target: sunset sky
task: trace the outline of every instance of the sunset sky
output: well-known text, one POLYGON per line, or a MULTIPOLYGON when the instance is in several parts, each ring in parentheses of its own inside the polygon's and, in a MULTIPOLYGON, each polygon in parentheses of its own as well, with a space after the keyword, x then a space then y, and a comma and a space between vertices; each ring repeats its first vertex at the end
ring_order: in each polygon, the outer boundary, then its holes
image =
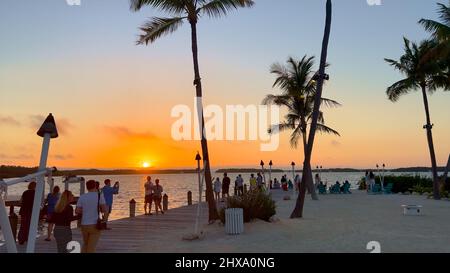
MULTIPOLYGON (((193 109, 194 103, 193 71, 189 28, 187 23, 175 33, 147 46, 135 46, 139 26, 149 17, 160 14, 147 8, 137 13, 130 12, 128 0, 81 0, 81 6, 68 6, 64 0, 1 0, 0 6, 0 164, 34 166, 38 165, 42 139, 35 134, 48 112, 55 116, 60 136, 51 143, 49 165, 65 168, 137 168, 146 162, 155 168, 196 167, 195 154, 201 148, 198 141, 173 141, 171 135, 171 126, 175 120, 170 114, 174 105, 185 104, 193 109)), ((325 86, 324 95, 343 104, 342 108, 325 110, 326 124, 341 132, 341 137, 318 135, 312 163, 325 167, 373 167, 378 163, 386 163, 388 167, 430 165, 425 132, 422 128, 425 118, 421 94, 416 92, 403 97, 395 104, 387 100, 385 89, 402 76, 384 62, 383 58, 398 59, 402 52, 403 35, 417 42, 429 36, 417 22, 420 18, 437 18, 435 0, 384 0, 382 6, 369 6, 365 0, 335 0, 329 54, 331 80, 325 86)), ((268 72, 272 63, 285 61, 288 56, 320 55, 325 12, 325 0, 257 0, 253 8, 239 10, 222 19, 201 18, 199 25, 200 66, 204 88, 204 104, 231 105, 260 104, 266 94, 280 92, 272 87, 274 77, 268 72)), ((286 167, 293 161, 299 164, 303 161, 303 149, 292 150, 286 133, 281 136, 279 149, 275 152, 260 152, 259 141, 210 141, 210 151, 212 167, 245 166, 257 167, 260 160, 273 160, 276 167, 286 167)), ((429 98, 438 165, 445 165, 450 150, 450 93, 440 90, 429 98)))

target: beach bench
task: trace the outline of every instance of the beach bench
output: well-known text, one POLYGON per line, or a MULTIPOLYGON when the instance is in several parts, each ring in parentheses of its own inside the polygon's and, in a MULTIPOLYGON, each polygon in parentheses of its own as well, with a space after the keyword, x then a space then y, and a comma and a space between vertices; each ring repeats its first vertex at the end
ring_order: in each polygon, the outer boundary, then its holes
POLYGON ((407 216, 418 216, 422 215, 421 211, 423 207, 422 205, 402 205, 403 209, 403 214, 407 216))

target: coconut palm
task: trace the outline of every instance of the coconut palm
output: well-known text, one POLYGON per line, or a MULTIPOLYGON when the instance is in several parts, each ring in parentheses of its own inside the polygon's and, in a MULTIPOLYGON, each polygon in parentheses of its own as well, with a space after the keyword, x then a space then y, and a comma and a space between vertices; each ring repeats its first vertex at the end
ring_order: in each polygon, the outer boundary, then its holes
MULTIPOLYGON (((310 131, 308 138, 303 167, 303 174, 312 174, 311 159, 314 143, 316 132, 317 131, 320 114, 320 107, 322 103, 322 94, 324 82, 328 77, 325 72, 327 61, 329 38, 330 38, 332 17, 332 0, 326 0, 326 12, 324 36, 322 46, 320 65, 318 73, 316 77, 317 81, 317 85, 315 94, 313 110, 311 120, 310 131)), ((301 218, 303 215, 303 209, 306 192, 306 185, 312 184, 312 175, 303 175, 299 193, 294 210, 291 214, 291 218, 301 218)))
POLYGON ((437 173, 437 166, 432 134, 433 125, 431 122, 428 100, 428 93, 431 94, 440 88, 444 88, 447 86, 448 78, 446 74, 446 64, 437 60, 431 59, 426 62, 422 62, 423 57, 436 47, 435 41, 423 41, 418 45, 409 41, 408 39, 404 38, 404 55, 400 57, 399 61, 389 59, 385 59, 388 63, 403 74, 405 78, 395 83, 391 86, 387 88, 388 99, 394 102, 398 101, 401 96, 416 90, 420 90, 422 94, 426 117, 426 124, 423 129, 426 129, 432 168, 433 182, 433 194, 435 199, 439 199, 439 185, 437 173))
POLYGON ((198 21, 202 16, 206 16, 215 18, 225 16, 229 11, 245 7, 250 7, 254 4, 254 0, 130 0, 131 10, 138 11, 145 6, 149 6, 161 11, 168 13, 170 17, 153 17, 140 28, 142 32, 137 43, 146 45, 155 41, 162 36, 175 32, 186 20, 190 25, 191 29, 191 37, 194 71, 194 84, 196 88, 197 105, 199 113, 198 117, 201 130, 201 144, 205 171, 206 195, 208 201, 209 213, 209 221, 218 219, 217 209, 214 201, 207 140, 204 132, 204 125, 202 101, 203 92, 202 87, 198 57, 197 26, 198 21))
POLYGON ((422 63, 428 61, 431 59, 436 59, 445 60, 447 64, 450 64, 450 0, 448 6, 441 3, 437 3, 440 21, 438 21, 427 19, 421 19, 419 22, 425 29, 431 33, 431 39, 436 42, 436 47, 428 54, 422 59, 422 63))
MULTIPOLYGON (((304 152, 306 154, 307 140, 307 131, 311 123, 316 91, 316 74, 313 69, 314 63, 314 57, 310 57, 304 56, 300 61, 296 60, 292 57, 288 58, 286 65, 278 64, 271 65, 271 73, 277 76, 273 86, 282 89, 282 95, 267 95, 262 104, 274 104, 287 109, 288 111, 284 118, 283 122, 271 128, 271 133, 275 133, 279 131, 292 130, 290 139, 290 143, 293 148, 297 148, 299 140, 301 138, 304 152)), ((337 135, 339 136, 338 132, 325 125, 323 112, 320 111, 318 120, 317 129, 319 132, 337 135)), ((341 106, 338 102, 325 98, 321 98, 322 104, 332 107, 341 106)), ((311 179, 311 183, 308 186, 313 198, 317 199, 311 179)))

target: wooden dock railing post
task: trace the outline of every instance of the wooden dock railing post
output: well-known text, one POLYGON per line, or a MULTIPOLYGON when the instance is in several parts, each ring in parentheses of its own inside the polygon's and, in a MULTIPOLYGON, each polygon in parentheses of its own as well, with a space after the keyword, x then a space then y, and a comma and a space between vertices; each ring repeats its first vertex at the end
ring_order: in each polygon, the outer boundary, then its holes
POLYGON ((130 199, 129 206, 130 214, 130 218, 134 218, 136 215, 136 202, 133 198, 131 201, 130 199))
POLYGON ((164 194, 163 199, 163 211, 167 211, 168 209, 168 195, 166 194, 164 194))
POLYGON ((192 204, 192 192, 190 191, 188 191, 187 195, 188 205, 191 206, 192 204))

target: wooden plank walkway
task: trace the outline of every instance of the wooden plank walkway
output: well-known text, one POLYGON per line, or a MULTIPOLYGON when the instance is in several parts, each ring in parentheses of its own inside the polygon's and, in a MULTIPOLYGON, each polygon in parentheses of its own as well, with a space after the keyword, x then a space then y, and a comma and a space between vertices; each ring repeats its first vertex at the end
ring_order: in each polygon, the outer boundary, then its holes
MULTIPOLYGON (((168 237, 179 236, 184 233, 186 234, 193 231, 197 209, 197 205, 192 205, 173 209, 166 211, 164 215, 160 215, 145 216, 143 215, 132 218, 127 218, 118 220, 110 221, 108 225, 113 230, 103 231, 97 247, 97 252, 102 253, 121 253, 125 252, 129 253, 138 252, 152 252, 151 247, 153 243, 161 241, 161 236, 166 236, 168 237)), ((46 236, 42 236, 36 240, 36 253, 56 253, 56 243, 53 237, 51 242, 44 241, 46 236)), ((202 202, 202 214, 200 220, 200 225, 207 223, 207 217, 208 213, 206 204, 202 202)), ((82 238, 80 229, 73 229, 73 240, 82 243, 82 238)), ((18 252, 25 252, 26 245, 18 246, 18 252)), ((0 246, 0 253, 6 253, 6 246, 0 246)))

